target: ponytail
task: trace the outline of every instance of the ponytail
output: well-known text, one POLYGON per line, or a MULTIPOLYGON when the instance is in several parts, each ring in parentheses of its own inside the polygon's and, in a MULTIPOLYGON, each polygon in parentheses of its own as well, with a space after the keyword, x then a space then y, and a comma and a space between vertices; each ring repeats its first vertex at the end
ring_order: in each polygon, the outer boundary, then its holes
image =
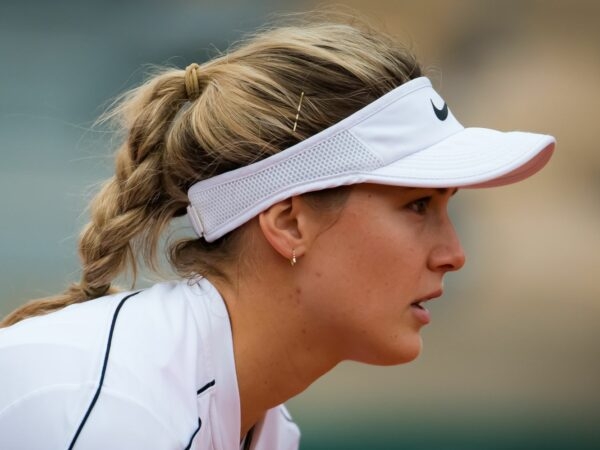
POLYGON ((159 76, 130 93, 120 106, 110 113, 110 118, 117 117, 129 124, 128 140, 117 151, 115 163, 115 175, 105 183, 90 205, 90 221, 84 228, 79 239, 79 254, 82 266, 81 281, 70 285, 64 293, 55 296, 34 300, 12 312, 0 322, 0 326, 8 326, 30 316, 45 314, 72 304, 82 302, 119 291, 111 286, 114 279, 127 269, 131 270, 134 280, 137 272, 136 251, 139 247, 144 260, 151 267, 156 268, 156 250, 161 233, 175 213, 186 206, 186 200, 169 198, 164 193, 162 167, 163 169, 164 138, 172 120, 180 107, 186 100, 183 79, 183 71, 172 70, 159 76))

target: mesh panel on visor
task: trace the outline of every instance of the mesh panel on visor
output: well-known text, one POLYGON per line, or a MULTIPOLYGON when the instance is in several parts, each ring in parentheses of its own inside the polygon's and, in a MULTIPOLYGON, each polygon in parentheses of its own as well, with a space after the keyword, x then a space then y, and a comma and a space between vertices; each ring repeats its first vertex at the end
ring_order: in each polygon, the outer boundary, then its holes
POLYGON ((271 167, 266 168, 246 177, 226 182, 191 194, 192 203, 201 219, 206 236, 216 232, 221 224, 227 223, 258 203, 275 195, 282 190, 288 191, 295 185, 325 178, 329 176, 368 170, 380 167, 382 162, 349 132, 344 130, 324 141, 271 167), (227 208, 221 207, 227 202, 227 208))

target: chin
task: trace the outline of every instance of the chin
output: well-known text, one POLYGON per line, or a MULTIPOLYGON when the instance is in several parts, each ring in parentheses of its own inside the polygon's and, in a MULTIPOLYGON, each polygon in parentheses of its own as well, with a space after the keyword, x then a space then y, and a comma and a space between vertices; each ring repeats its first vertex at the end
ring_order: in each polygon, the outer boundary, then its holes
POLYGON ((414 336, 409 337, 392 343, 396 345, 390 345, 390 342, 384 347, 371 352, 364 358, 359 359, 361 362, 373 365, 384 366, 390 366, 408 363, 415 360, 420 355, 423 345, 421 336, 418 334, 414 336))

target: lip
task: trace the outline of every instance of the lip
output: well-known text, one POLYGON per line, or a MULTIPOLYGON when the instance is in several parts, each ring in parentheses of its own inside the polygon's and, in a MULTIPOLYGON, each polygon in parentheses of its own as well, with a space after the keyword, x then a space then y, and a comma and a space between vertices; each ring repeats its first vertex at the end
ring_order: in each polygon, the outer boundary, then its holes
POLYGON ((418 299, 411 303, 412 304, 421 303, 437 298, 441 297, 443 293, 443 289, 439 289, 423 297, 418 299))
POLYGON ((414 315, 416 319, 424 325, 430 323, 431 319, 430 313, 427 309, 422 306, 422 303, 439 297, 442 295, 443 291, 440 289, 412 302, 410 306, 411 310, 414 315))

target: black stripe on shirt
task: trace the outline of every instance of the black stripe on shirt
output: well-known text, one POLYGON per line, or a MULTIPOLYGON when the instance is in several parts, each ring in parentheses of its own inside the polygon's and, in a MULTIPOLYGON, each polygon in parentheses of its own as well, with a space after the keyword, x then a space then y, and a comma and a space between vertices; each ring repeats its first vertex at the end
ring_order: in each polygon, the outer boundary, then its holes
POLYGON ((198 418, 198 425, 191 437, 188 444, 185 448, 184 450, 188 450, 190 449, 194 438, 200 429, 202 425, 202 422, 200 418, 198 418))
POLYGON ((213 380, 212 381, 208 383, 199 389, 197 391, 197 395, 199 395, 208 389, 216 384, 216 382, 217 381, 213 380))
POLYGON ((112 340, 116 322, 118 315, 124 303, 130 298, 140 293, 140 291, 128 295, 123 298, 118 305, 113 315, 113 316, 105 352, 104 360, 100 378, 96 392, 68 448, 68 449, 72 450, 89 416, 97 401, 101 391, 105 376, 112 340))

